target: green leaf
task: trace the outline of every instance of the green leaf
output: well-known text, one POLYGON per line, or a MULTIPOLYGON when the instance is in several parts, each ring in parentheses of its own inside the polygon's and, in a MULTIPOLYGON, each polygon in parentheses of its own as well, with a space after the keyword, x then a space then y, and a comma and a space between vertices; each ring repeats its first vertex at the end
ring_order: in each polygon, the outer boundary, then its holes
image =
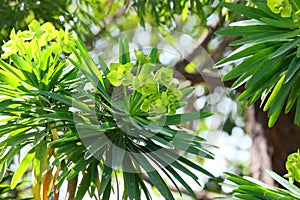
POLYGON ((285 84, 291 80, 299 70, 300 68, 300 58, 294 57, 292 61, 291 61, 287 70, 285 78, 284 83, 285 84))
POLYGON ((120 39, 119 46, 119 63, 124 64, 128 63, 129 61, 130 63, 130 55, 128 43, 127 39, 126 38, 121 40, 120 39))
POLYGON ((123 171, 124 182, 125 187, 128 192, 128 196, 130 200, 133 200, 137 198, 137 193, 135 192, 141 188, 137 187, 138 185, 138 183, 136 181, 136 176, 135 178, 136 174, 135 173, 125 172, 123 171))
MULTIPOLYGON (((300 95, 300 87, 297 86, 300 84, 300 77, 297 77, 296 81, 295 82, 292 87, 287 104, 285 110, 285 114, 287 114, 292 108, 297 99, 300 95)), ((298 113, 297 111, 296 113, 298 113)))
POLYGON ((170 166, 166 166, 166 168, 176 179, 177 180, 181 183, 184 188, 188 191, 192 198, 197 199, 197 198, 194 191, 193 190, 185 180, 170 166))
POLYGON ((19 90, 23 90, 21 89, 25 87, 22 87, 20 81, 19 83, 18 79, 14 79, 11 77, 14 77, 12 73, 11 75, 11 73, 0 69, 0 80, 6 83, 7 84, 8 84, 14 88, 17 88, 19 90))
POLYGON ((7 161, 3 161, 5 162, 0 163, 0 181, 1 183, 3 179, 7 170, 7 161))
POLYGON ((297 49, 297 52, 296 57, 299 58, 300 58, 300 44, 297 49))
POLYGON ((226 172, 224 173, 228 176, 227 179, 239 185, 251 185, 255 186, 256 184, 239 176, 228 172, 226 172))
POLYGON ((214 34, 225 36, 251 36, 255 34, 259 34, 262 33, 262 30, 268 30, 269 33, 275 33, 282 32, 282 30, 275 28, 271 26, 263 25, 254 25, 250 26, 238 26, 232 27, 225 29, 219 30, 214 34))
POLYGON ((84 171, 84 170, 89 164, 92 160, 92 159, 87 160, 82 156, 78 161, 74 162, 74 164, 70 172, 66 178, 68 180, 72 179, 73 178, 78 174, 79 174, 80 171, 84 171))
POLYGON ((181 89, 182 94, 182 98, 180 99, 183 99, 187 97, 191 94, 192 94, 192 92, 196 89, 193 87, 190 87, 186 88, 182 90, 181 89))
POLYGON ((76 71, 74 69, 69 72, 68 74, 63 77, 61 77, 63 70, 66 66, 66 62, 67 61, 63 60, 59 62, 59 64, 55 66, 55 72, 54 70, 53 74, 46 74, 50 77, 47 77, 50 79, 48 84, 48 88, 47 90, 49 91, 54 88, 57 84, 69 78, 69 77, 72 73, 72 71, 76 71), (61 78, 60 80, 58 79, 61 78))
POLYGON ((265 88, 260 88, 262 89, 257 90, 252 96, 249 100, 250 101, 246 104, 249 106, 253 104, 255 102, 261 97, 265 90, 265 88))
POLYGON ((66 104, 69 106, 74 107, 83 111, 90 112, 90 110, 89 106, 69 96, 57 93, 44 91, 39 91, 39 93, 46 96, 47 97, 51 97, 56 100, 66 104))
POLYGON ((223 81, 227 81, 237 77, 248 71, 252 68, 252 70, 257 68, 262 61, 264 59, 268 56, 274 51, 276 47, 269 47, 267 48, 262 50, 256 53, 249 58, 245 59, 243 62, 238 65, 232 70, 229 72, 223 77, 222 78, 223 81), (249 67, 250 66, 252 67, 249 67))
POLYGON ((113 170, 117 170, 120 166, 123 161, 126 149, 125 148, 125 142, 123 138, 125 136, 120 135, 113 144, 111 148, 112 154, 112 166, 113 170))
POLYGON ((41 142, 36 146, 35 155, 35 170, 36 178, 40 183, 42 176, 42 175, 44 171, 44 162, 48 155, 46 154, 47 150, 47 142, 45 140, 41 140, 41 142))
MULTIPOLYGON (((139 163, 144 169, 148 175, 150 179, 153 184, 166 199, 170 199, 174 200, 174 198, 171 192, 164 181, 154 168, 142 154, 135 154, 133 155, 139 163)), ((134 148, 136 147, 131 146, 134 148)))
POLYGON ((106 145, 107 145, 109 141, 108 138, 107 139, 105 135, 104 137, 100 137, 88 147, 87 151, 84 156, 84 157, 86 160, 90 158, 96 154, 98 152, 106 145))
POLYGON ((228 8, 235 11, 236 12, 244 15, 250 19, 253 18, 259 20, 263 17, 268 17, 268 15, 262 11, 258 9, 243 5, 231 3, 220 2, 220 5, 228 8))
POLYGON ((273 126, 277 120, 280 114, 282 107, 283 106, 275 108, 272 114, 273 115, 269 115, 270 118, 269 119, 268 126, 269 128, 273 126))
POLYGON ((74 135, 76 136, 63 137, 59 138, 60 139, 54 141, 50 143, 51 148, 60 148, 72 143, 73 142, 79 141, 80 140, 78 136, 74 135))
POLYGON ((30 74, 32 71, 32 66, 27 62, 19 56, 15 54, 11 55, 10 57, 12 60, 20 70, 29 72, 30 74))
POLYGON ((285 102, 287 96, 290 91, 292 86, 294 85, 296 78, 295 76, 293 79, 286 84, 283 85, 277 93, 281 95, 277 95, 277 96, 272 103, 271 106, 269 113, 271 116, 275 110, 276 109, 280 107, 281 108, 282 108, 285 102))
POLYGON ((242 44, 253 43, 257 43, 255 44, 261 43, 277 41, 280 41, 285 39, 292 38, 298 35, 299 34, 299 30, 297 29, 293 31, 284 31, 286 30, 276 33, 278 34, 275 34, 271 32, 265 32, 258 34, 234 41, 235 42, 230 43, 231 46, 244 45, 242 44))
POLYGON ((283 178, 274 172, 270 170, 267 170, 267 173, 279 183, 284 187, 293 193, 299 196, 300 196, 300 189, 283 178))
POLYGON ((134 50, 135 55, 137 59, 139 62, 144 64, 149 63, 149 58, 144 55, 143 53, 136 50, 134 50))
POLYGON ((17 185, 19 181, 22 177, 28 168, 35 156, 35 148, 34 148, 30 150, 23 159, 15 172, 12 178, 11 185, 11 189, 14 189, 17 185))
POLYGON ((296 8, 294 9, 298 11, 300 8, 300 2, 296 0, 292 0, 288 1, 292 4, 293 8, 296 8))
POLYGON ((261 50, 266 49, 275 45, 277 44, 272 43, 268 43, 250 44, 246 44, 242 46, 235 50, 225 58, 220 61, 216 64, 216 67, 221 67, 232 63, 243 58, 254 54, 261 50))
POLYGON ((67 121, 74 122, 73 114, 69 112, 54 112, 56 113, 52 113, 39 115, 40 118, 52 119, 61 120, 67 121))
POLYGON ((203 168, 194 163, 187 159, 181 156, 181 157, 178 158, 178 160, 184 163, 190 167, 191 167, 200 172, 201 172, 206 175, 210 177, 214 178, 214 175, 209 172, 203 168))
POLYGON ((111 189, 112 189, 111 184, 112 180, 111 182, 111 179, 109 179, 107 186, 104 191, 103 194, 102 198, 103 200, 106 199, 110 199, 111 189))
POLYGON ((32 66, 26 61, 19 56, 15 54, 14 53, 11 57, 12 61, 13 61, 17 68, 21 70, 23 74, 26 78, 27 83, 38 88, 39 84, 38 78, 36 77, 35 73, 32 72, 33 66, 32 66))
POLYGON ((80 200, 84 199, 84 197, 90 185, 91 177, 91 166, 89 166, 89 168, 85 171, 83 172, 83 176, 81 181, 78 187, 75 198, 73 199, 76 200, 80 200))
MULTIPOLYGON (((264 17, 260 19, 262 21, 268 24, 268 25, 280 28, 295 29, 299 28, 299 24, 293 23, 290 21, 286 21, 282 20, 282 18, 278 20, 275 19, 265 18, 264 17)), ((288 32, 290 31, 288 30, 287 30, 288 32)))
POLYGON ((155 171, 148 171, 147 173, 151 181, 164 197, 169 200, 170 198, 170 200, 174 200, 174 198, 168 187, 159 174, 155 171))
POLYGON ((240 185, 242 186, 238 186, 238 190, 245 192, 245 193, 254 195, 255 197, 259 197, 263 199, 269 200, 278 199, 280 196, 274 192, 270 190, 267 191, 267 190, 258 186, 255 187, 246 185, 240 185))
POLYGON ((161 125, 166 126, 180 124, 196 120, 203 118, 205 118, 213 115, 213 113, 209 112, 191 112, 189 113, 177 114, 165 117, 162 117, 160 121, 158 123, 161 125))
POLYGON ((150 63, 155 64, 157 63, 158 54, 158 50, 157 47, 153 47, 151 50, 149 55, 148 56, 149 60, 150 58, 150 63))
POLYGON ((277 72, 281 70, 283 70, 281 66, 287 61, 282 59, 285 57, 285 54, 283 54, 271 60, 267 59, 266 59, 258 66, 256 71, 254 72, 252 77, 247 81, 246 86, 245 84, 246 89, 250 89, 252 87, 253 89, 258 87, 262 85, 259 84, 262 84, 267 81, 277 72))
POLYGON ((173 144, 170 142, 166 140, 161 137, 159 137, 155 135, 150 138, 153 140, 155 141, 153 142, 159 143, 161 147, 162 146, 164 148, 173 149, 175 148, 173 144))
POLYGON ((99 127, 99 131, 104 132, 110 130, 112 130, 117 128, 117 124, 109 122, 106 122, 102 123, 99 127))
POLYGON ((300 39, 296 39, 292 40, 288 42, 287 42, 284 44, 279 48, 271 55, 270 59, 272 59, 278 56, 283 54, 292 49, 300 42, 300 39))
POLYGON ((111 179, 112 171, 113 171, 111 167, 108 167, 111 165, 111 161, 112 157, 109 157, 113 155, 107 155, 105 162, 107 162, 108 163, 103 165, 103 169, 101 178, 99 192, 99 196, 100 196, 104 193, 107 188, 110 188, 111 179))
POLYGON ((79 62, 79 63, 71 59, 69 59, 74 65, 79 67, 79 69, 82 69, 85 73, 91 82, 91 83, 100 88, 103 93, 106 91, 104 87, 104 83, 103 80, 102 75, 91 57, 85 47, 83 43, 79 38, 77 41, 76 39, 76 44, 79 50, 79 54, 78 51, 74 48, 73 47, 73 52, 74 52, 79 62), (97 83, 100 82, 100 84, 97 83), (84 60, 84 64, 83 62, 84 60))
POLYGON ((102 71, 104 76, 106 76, 110 71, 104 60, 101 56, 98 56, 98 61, 101 68, 101 72, 102 71))
MULTIPOLYGON (((300 125, 300 112, 298 112, 297 111, 295 115, 294 122, 295 124, 300 125)), ((298 111, 300 110, 300 98, 298 98, 296 109, 298 111)))
POLYGON ((98 56, 98 61, 101 68, 101 70, 103 73, 103 77, 104 77, 103 79, 104 85, 107 91, 109 90, 110 84, 110 83, 107 78, 104 78, 109 74, 110 70, 101 56, 98 56))
POLYGON ((99 178, 98 165, 99 161, 95 160, 94 160, 89 167, 90 169, 91 178, 90 185, 91 186, 90 193, 90 197, 92 198, 95 194, 95 192, 98 186, 99 178))
POLYGON ((26 78, 24 76, 19 70, 3 61, 4 60, 0 59, 0 64, 2 68, 11 73, 13 77, 17 79, 16 82, 17 80, 20 81, 24 81, 26 78))
POLYGON ((285 78, 284 74, 277 83, 274 88, 263 109, 265 111, 267 111, 270 107, 271 103, 273 102, 276 97, 278 97, 278 93, 281 88, 283 84, 283 82, 285 78))
POLYGON ((272 18, 277 19, 281 19, 283 21, 281 17, 281 16, 278 15, 272 12, 268 6, 265 2, 261 2, 256 0, 253 0, 253 2, 258 9, 263 11, 264 12, 272 18))

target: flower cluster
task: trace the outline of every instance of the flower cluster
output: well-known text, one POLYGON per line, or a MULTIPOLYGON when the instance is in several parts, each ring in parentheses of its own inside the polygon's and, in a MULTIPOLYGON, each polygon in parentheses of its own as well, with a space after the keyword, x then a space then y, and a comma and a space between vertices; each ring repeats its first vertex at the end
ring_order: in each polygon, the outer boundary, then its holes
POLYGON ((59 55, 63 52, 67 53, 71 53, 72 51, 70 47, 76 45, 72 34, 67 31, 60 30, 56 30, 54 26, 49 22, 45 23, 41 25, 38 21, 34 20, 28 25, 29 30, 21 31, 20 30, 17 32, 13 29, 10 34, 10 40, 5 43, 2 47, 4 53, 0 56, 5 59, 6 58, 13 54, 25 55, 31 59, 37 58, 36 54, 39 54, 42 50, 47 48, 47 50, 59 55))
POLYGON ((289 178, 290 182, 293 183, 295 179, 295 181, 300 182, 300 150, 298 150, 298 152, 290 154, 287 159, 286 164, 286 169, 288 170, 288 174, 284 176, 288 178, 289 178))
POLYGON ((288 0, 268 0, 267 4, 271 11, 276 14, 281 14, 281 17, 286 18, 290 17, 292 12, 292 6, 289 2, 288 0))
MULTIPOLYGON (((174 71, 169 67, 158 67, 155 63, 151 62, 150 58, 143 55, 139 52, 135 50, 135 54, 138 60, 136 64, 129 62, 125 64, 115 63, 110 64, 110 72, 107 77, 111 84, 116 87, 122 86, 125 88, 131 88, 131 99, 136 98, 133 96, 139 95, 140 99, 138 106, 139 110, 147 113, 164 114, 171 115, 175 114, 176 110, 176 103, 181 99, 183 95, 179 88, 179 84, 174 82, 173 79, 174 71)), ((136 107, 137 105, 131 105, 136 107)))

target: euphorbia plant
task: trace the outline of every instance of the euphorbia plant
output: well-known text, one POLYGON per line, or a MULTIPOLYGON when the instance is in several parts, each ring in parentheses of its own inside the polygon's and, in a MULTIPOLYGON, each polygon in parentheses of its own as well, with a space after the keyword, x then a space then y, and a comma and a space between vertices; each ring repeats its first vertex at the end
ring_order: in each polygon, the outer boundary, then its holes
POLYGON ((49 194, 51 185, 55 184, 60 172, 60 168, 50 168, 46 171, 47 164, 55 151, 49 146, 49 142, 57 140, 60 132, 66 132, 70 125, 66 121, 61 118, 56 118, 68 113, 69 106, 48 96, 43 95, 40 91, 50 91, 70 95, 73 87, 76 85, 76 79, 77 69, 68 64, 67 58, 70 54, 71 50, 70 46, 74 46, 75 42, 71 34, 62 30, 56 30, 52 24, 46 23, 42 25, 38 22, 34 20, 28 26, 29 30, 15 32, 14 30, 11 31, 10 38, 2 47, 3 53, 0 60, 0 88, 1 94, 0 99, 1 109, 0 113, 1 117, 1 124, 0 135, 2 139, 0 145, 1 154, 0 159, 0 181, 4 176, 11 163, 12 159, 22 151, 27 152, 19 165, 12 178, 11 184, 11 188, 14 189, 25 172, 30 165, 32 166, 33 179, 32 181, 33 195, 35 199, 46 199, 49 194))
POLYGON ((83 199, 86 193, 95 198, 109 199, 112 190, 125 199, 140 199, 142 190, 147 199, 151 198, 143 178, 147 177, 166 199, 174 199, 173 195, 165 182, 164 176, 168 178, 179 191, 179 182, 193 197, 197 198, 189 184, 179 174, 184 173, 198 183, 198 176, 189 170, 190 168, 212 177, 209 172, 185 157, 182 152, 213 159, 213 155, 207 150, 212 146, 205 143, 204 139, 179 126, 179 124, 210 116, 212 113, 198 112, 178 114, 177 110, 185 105, 183 99, 192 92, 192 88, 179 89, 179 84, 174 81, 172 68, 157 63, 158 51, 155 47, 147 56, 135 50, 136 61, 131 60, 127 41, 121 39, 119 61, 108 66, 100 56, 97 65, 92 59, 82 43, 67 32, 55 30, 51 24, 47 23, 41 25, 35 20, 29 25, 29 30, 11 33, 11 39, 3 47, 0 75, 1 106, 0 115, 3 116, 0 134, 4 138, 0 144, 1 155, 0 162, 1 169, 0 178, 4 176, 11 163, 13 157, 19 154, 22 149, 29 149, 20 163, 12 179, 11 188, 15 187, 27 169, 32 169, 33 177, 32 185, 34 199, 48 199, 51 194, 54 200, 59 198, 59 189, 67 181, 68 199, 83 199), (122 190, 118 185, 121 178, 125 184, 122 190), (86 84, 91 84, 92 88, 86 90, 86 84), (83 178, 78 178, 80 173, 83 178))
POLYGON ((300 161, 299 156, 299 151, 292 154, 288 156, 286 164, 286 169, 288 170, 288 174, 286 175, 290 181, 288 181, 273 171, 269 170, 267 172, 276 182, 280 184, 282 188, 278 188, 269 186, 265 184, 258 180, 256 180, 250 177, 245 176, 243 177, 229 173, 227 173, 227 180, 231 180, 230 181, 235 184, 226 184, 234 189, 232 193, 232 197, 218 198, 219 199, 229 199, 235 200, 239 199, 252 200, 252 199, 259 200, 263 200, 267 199, 274 200, 278 199, 291 200, 300 200, 300 188, 293 184, 293 180, 299 182, 299 165, 300 161))
MULTIPOLYGON (((173 82, 173 73, 171 68, 161 67, 157 62, 158 52, 156 48, 152 49, 147 57, 140 52, 135 51, 136 60, 131 62, 128 44, 126 39, 120 41, 119 63, 111 63, 109 67, 105 64, 103 58, 99 57, 100 72, 81 42, 77 41, 78 51, 74 50, 77 60, 70 59, 74 65, 81 69, 79 76, 85 76, 88 80, 82 78, 83 88, 86 82, 92 83, 94 87, 93 91, 78 90, 78 93, 73 95, 74 99, 79 99, 85 102, 91 102, 95 105, 95 110, 90 113, 86 112, 78 113, 76 125, 77 131, 83 142, 88 148, 83 157, 88 159, 93 156, 99 160, 103 172, 99 188, 99 195, 107 199, 121 173, 124 180, 123 198, 140 199, 142 190, 146 197, 150 198, 149 193, 144 183, 143 176, 147 175, 163 196, 168 199, 174 198, 161 175, 168 177, 180 192, 175 179, 195 197, 194 193, 191 187, 178 173, 184 173, 192 178, 195 182, 199 184, 197 176, 187 169, 191 168, 212 177, 210 173, 181 155, 182 151, 208 158, 213 158, 207 147, 213 147, 204 143, 204 139, 190 133, 176 125, 211 115, 211 113, 197 112, 177 114, 175 110, 185 105, 182 99, 192 92, 193 88, 187 88, 180 91, 179 85, 173 82)), ((71 139, 58 139, 54 144, 72 145, 71 139)))

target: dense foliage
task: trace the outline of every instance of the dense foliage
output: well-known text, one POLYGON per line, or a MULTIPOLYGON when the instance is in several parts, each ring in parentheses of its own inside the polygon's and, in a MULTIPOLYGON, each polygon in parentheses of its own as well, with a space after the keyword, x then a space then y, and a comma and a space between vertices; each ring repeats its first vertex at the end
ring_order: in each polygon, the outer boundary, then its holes
POLYGON ((252 6, 240 5, 228 3, 222 3, 222 5, 244 15, 248 19, 232 23, 230 28, 218 31, 217 34, 228 36, 242 36, 244 37, 231 43, 230 46, 240 46, 225 59, 217 63, 217 66, 223 66, 237 61, 241 61, 235 68, 223 77, 223 80, 230 80, 234 78, 238 78, 232 86, 233 89, 245 84, 245 91, 240 95, 239 100, 244 100, 249 99, 248 105, 252 104, 260 98, 262 99, 262 106, 265 111, 268 111, 269 121, 269 127, 273 126, 286 103, 284 111, 286 113, 290 112, 295 103, 296 105, 295 124, 300 124, 300 111, 299 84, 300 78, 299 73, 299 59, 300 55, 299 40, 300 27, 299 17, 300 1, 290 0, 291 4, 287 0, 283 2, 281 10, 276 10, 281 1, 264 1, 252 0, 252 6))
POLYGON ((233 198, 223 198, 225 199, 230 199, 235 200, 239 199, 250 200, 263 200, 267 199, 272 200, 280 199, 291 200, 300 200, 300 189, 283 178, 272 171, 268 171, 268 174, 274 178, 284 189, 272 187, 250 177, 241 177, 233 174, 227 173, 228 177, 226 178, 237 185, 228 185, 233 188, 234 188, 233 193, 233 198))
MULTIPOLYGON (((295 111, 294 123, 300 125, 300 99, 299 80, 300 82, 299 65, 300 49, 299 42, 300 24, 299 20, 300 2, 295 0, 252 0, 249 5, 241 5, 230 3, 221 3, 221 5, 235 12, 242 14, 244 18, 242 20, 229 24, 230 28, 217 31, 217 34, 225 36, 240 36, 241 38, 231 43, 230 46, 240 46, 226 58, 217 63, 216 66, 220 67, 232 64, 236 65, 232 70, 223 77, 223 81, 236 79, 231 88, 241 87, 243 84, 245 89, 239 97, 239 100, 249 100, 248 105, 252 104, 261 98, 261 105, 264 111, 268 111, 269 121, 269 127, 274 125, 285 105, 284 111, 287 115, 294 107, 295 111)), ((286 165, 288 173, 289 182, 272 171, 267 171, 271 176, 287 190, 271 187, 251 178, 247 177, 243 178, 229 173, 227 179, 234 183, 233 199, 300 199, 300 191, 298 187, 292 184, 294 180, 299 181, 299 152, 289 155, 286 165)))
POLYGON ((58 191, 65 181, 69 181, 69 186, 75 182, 74 199, 82 199, 88 190, 91 197, 95 195, 107 200, 113 190, 117 190, 118 197, 120 190, 115 188, 115 182, 121 177, 124 181, 123 199, 141 199, 141 190, 149 200, 149 193, 143 179, 142 171, 144 171, 163 196, 168 199, 174 198, 157 169, 161 169, 163 174, 170 179, 179 191, 176 180, 195 197, 194 192, 186 181, 178 174, 178 170, 190 177, 200 185, 198 178, 188 167, 213 177, 209 172, 182 156, 180 152, 186 152, 208 158, 213 158, 210 152, 205 149, 211 146, 204 143, 204 138, 193 135, 176 125, 212 115, 199 112, 176 114, 176 110, 185 105, 181 100, 192 92, 194 88, 187 88, 182 91, 178 90, 179 84, 174 82, 172 68, 157 65, 158 50, 155 48, 146 56, 135 50, 136 61, 131 61, 127 41, 122 39, 119 46, 120 52, 119 63, 113 63, 108 67, 100 56, 98 65, 96 65, 81 42, 71 36, 68 32, 56 30, 49 22, 41 25, 36 21, 29 23, 29 30, 15 32, 11 32, 9 41, 3 46, 4 53, 1 60, 1 105, 2 127, 0 131, 0 135, 6 139, 0 142, 1 151, 5 152, 1 157, 1 180, 5 175, 13 157, 19 154, 22 149, 29 149, 12 177, 11 188, 15 188, 29 166, 32 165, 33 181, 33 193, 35 199, 46 199, 53 190, 55 200, 59 197, 58 191), (78 190, 76 188, 79 173, 83 175, 78 190), (94 88, 90 90, 84 89, 89 82, 94 88), (116 93, 120 88, 122 93, 116 93))

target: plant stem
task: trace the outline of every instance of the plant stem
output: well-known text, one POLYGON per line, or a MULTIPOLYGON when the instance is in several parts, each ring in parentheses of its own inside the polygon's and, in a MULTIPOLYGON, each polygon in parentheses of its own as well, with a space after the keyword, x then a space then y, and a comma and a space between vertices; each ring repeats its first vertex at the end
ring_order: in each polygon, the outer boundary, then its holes
POLYGON ((75 195, 77 187, 78 179, 78 175, 75 176, 75 177, 69 180, 68 179, 67 194, 65 199, 68 200, 74 200, 75 195))

